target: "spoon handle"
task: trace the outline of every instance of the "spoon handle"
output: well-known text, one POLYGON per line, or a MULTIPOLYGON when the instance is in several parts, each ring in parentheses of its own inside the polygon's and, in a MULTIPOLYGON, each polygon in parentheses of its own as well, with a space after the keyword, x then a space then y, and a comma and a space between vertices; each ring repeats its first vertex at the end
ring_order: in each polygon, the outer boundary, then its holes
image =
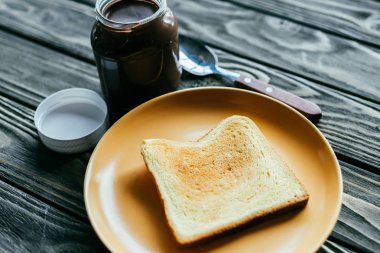
POLYGON ((321 110, 318 105, 279 88, 267 84, 263 82, 244 75, 240 75, 235 81, 235 85, 240 88, 243 88, 255 91, 276 99, 292 107, 298 111, 311 121, 314 122, 318 121, 321 118, 322 114, 321 110))

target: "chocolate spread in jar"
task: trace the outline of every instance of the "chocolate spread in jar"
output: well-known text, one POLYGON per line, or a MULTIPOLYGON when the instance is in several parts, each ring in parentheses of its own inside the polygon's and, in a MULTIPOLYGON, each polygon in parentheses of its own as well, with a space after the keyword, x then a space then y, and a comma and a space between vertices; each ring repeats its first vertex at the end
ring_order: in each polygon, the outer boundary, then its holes
POLYGON ((181 70, 178 59, 179 54, 178 39, 178 26, 176 18, 167 6, 165 0, 148 0, 144 1, 132 0, 101 0, 97 2, 97 20, 92 30, 91 41, 100 79, 103 92, 108 104, 111 114, 115 120, 134 107, 152 98, 176 89, 181 75, 181 70))

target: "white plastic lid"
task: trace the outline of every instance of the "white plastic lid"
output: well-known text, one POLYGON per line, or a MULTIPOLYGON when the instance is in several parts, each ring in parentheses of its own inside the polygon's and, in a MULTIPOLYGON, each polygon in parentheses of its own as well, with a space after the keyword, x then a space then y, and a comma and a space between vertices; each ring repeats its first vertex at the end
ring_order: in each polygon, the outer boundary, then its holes
POLYGON ((85 151, 95 146, 102 136, 106 131, 108 127, 108 116, 106 103, 97 93, 89 89, 77 88, 70 88, 54 93, 42 101, 35 112, 34 120, 38 133, 43 144, 54 151, 62 153, 77 153, 85 151))

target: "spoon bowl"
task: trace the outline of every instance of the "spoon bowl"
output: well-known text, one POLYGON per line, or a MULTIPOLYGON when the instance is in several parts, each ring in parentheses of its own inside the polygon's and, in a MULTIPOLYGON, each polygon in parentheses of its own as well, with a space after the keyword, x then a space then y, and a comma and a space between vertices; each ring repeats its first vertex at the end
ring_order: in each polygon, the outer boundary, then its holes
POLYGON ((180 58, 181 64, 184 70, 192 74, 199 76, 203 76, 213 74, 215 73, 211 67, 218 65, 218 61, 216 55, 210 50, 208 48, 197 41, 191 39, 186 37, 180 36, 180 58))
POLYGON ((218 66, 218 58, 214 52, 208 47, 204 45, 196 40, 184 36, 180 36, 180 61, 183 69, 189 73, 199 76, 204 76, 213 74, 222 75, 230 79, 230 80, 235 81, 239 74, 223 69, 218 66))

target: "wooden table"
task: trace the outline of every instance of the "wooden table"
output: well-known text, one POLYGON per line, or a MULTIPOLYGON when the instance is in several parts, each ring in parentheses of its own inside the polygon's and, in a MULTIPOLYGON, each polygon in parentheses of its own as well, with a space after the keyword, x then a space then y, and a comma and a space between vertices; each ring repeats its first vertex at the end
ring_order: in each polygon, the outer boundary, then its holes
MULTIPOLYGON (((183 0, 167 0, 179 19, 181 34, 198 38, 212 47, 220 58, 220 64, 227 69, 248 74, 282 88, 318 104, 323 109, 323 117, 316 125, 328 139, 339 159, 344 179, 344 190, 342 210, 335 228, 331 235, 321 248, 319 252, 380 252, 380 44, 380 2, 373 0, 302 0, 203 0, 199 1, 183 0)), ((99 82, 90 44, 89 35, 94 19, 94 0, 0 0, 0 252, 102 252, 106 251, 89 223, 83 201, 83 181, 86 168, 91 152, 74 155, 61 155, 50 151, 40 143, 33 121, 34 112, 38 104, 47 96, 59 90, 71 87, 84 87, 100 92, 99 82)), ((233 86, 227 81, 217 77, 198 78, 183 74, 181 88, 204 86, 233 86)))

